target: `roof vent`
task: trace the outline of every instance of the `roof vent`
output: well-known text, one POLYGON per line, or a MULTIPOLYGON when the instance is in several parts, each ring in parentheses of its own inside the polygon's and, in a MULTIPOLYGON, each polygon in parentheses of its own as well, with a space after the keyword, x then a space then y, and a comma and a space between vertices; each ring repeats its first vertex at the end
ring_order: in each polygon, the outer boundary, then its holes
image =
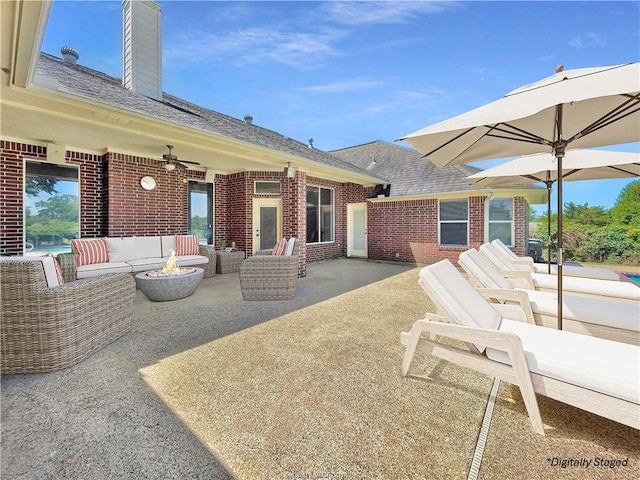
POLYGON ((248 114, 247 113, 244 117, 245 123, 248 125, 252 125, 253 119, 252 115, 248 114))
POLYGON ((79 57, 78 53, 74 48, 65 46, 60 49, 63 59, 64 63, 72 65, 75 65, 79 57))

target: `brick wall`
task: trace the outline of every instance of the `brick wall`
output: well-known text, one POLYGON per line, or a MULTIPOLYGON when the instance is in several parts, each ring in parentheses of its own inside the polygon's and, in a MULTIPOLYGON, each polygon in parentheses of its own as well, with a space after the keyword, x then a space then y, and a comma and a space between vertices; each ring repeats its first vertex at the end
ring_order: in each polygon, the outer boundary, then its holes
MULTIPOLYGON (((399 201, 368 203, 368 255, 370 259, 405 262, 426 265, 447 258, 456 263, 460 253, 470 247, 448 247, 438 245, 438 199, 426 199, 422 200, 399 201)), ((469 201, 469 236, 470 246, 475 247, 479 246, 483 240, 484 205, 482 197, 471 197, 469 201)))
MULTIPOLYGON (((0 232, 0 255, 21 255, 23 251, 24 233, 24 206, 23 197, 24 175, 24 160, 46 161, 46 147, 32 145, 2 140, 0 144, 0 217, 2 221, 0 232)), ((104 207, 107 203, 104 186, 104 157, 98 155, 66 151, 66 163, 79 165, 81 214, 80 237, 96 237, 106 235, 106 215, 104 207)))

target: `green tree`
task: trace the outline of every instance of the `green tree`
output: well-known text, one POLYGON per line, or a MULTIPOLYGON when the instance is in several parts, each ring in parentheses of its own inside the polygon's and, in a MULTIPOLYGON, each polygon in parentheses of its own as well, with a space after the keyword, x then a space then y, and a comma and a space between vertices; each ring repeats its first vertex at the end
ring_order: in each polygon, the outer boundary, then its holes
POLYGON ((640 229, 640 180, 635 181, 630 183, 622 190, 610 212, 611 217, 616 224, 632 226, 640 229))
POLYGON ((57 193, 56 186, 58 180, 54 178, 27 176, 25 183, 25 192, 30 196, 38 196, 41 192, 47 193, 51 195, 57 193))

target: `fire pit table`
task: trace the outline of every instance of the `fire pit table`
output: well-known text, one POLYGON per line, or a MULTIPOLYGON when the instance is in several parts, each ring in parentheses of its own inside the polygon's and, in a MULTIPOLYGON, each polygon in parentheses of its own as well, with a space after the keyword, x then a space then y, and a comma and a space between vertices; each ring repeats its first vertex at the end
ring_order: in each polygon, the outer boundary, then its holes
POLYGON ((164 273, 160 270, 155 270, 139 273, 135 275, 137 287, 152 301, 169 301, 184 298, 192 294, 196 290, 203 277, 204 269, 196 267, 185 267, 180 269, 180 273, 164 273))

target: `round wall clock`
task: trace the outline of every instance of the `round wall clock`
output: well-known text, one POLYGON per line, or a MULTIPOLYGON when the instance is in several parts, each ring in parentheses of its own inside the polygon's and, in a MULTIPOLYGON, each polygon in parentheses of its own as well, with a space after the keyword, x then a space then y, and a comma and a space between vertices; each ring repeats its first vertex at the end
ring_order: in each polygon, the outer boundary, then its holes
POLYGON ((145 176, 141 178, 140 183, 143 189, 148 190, 153 190, 156 186, 156 182, 154 178, 150 176, 145 176))

